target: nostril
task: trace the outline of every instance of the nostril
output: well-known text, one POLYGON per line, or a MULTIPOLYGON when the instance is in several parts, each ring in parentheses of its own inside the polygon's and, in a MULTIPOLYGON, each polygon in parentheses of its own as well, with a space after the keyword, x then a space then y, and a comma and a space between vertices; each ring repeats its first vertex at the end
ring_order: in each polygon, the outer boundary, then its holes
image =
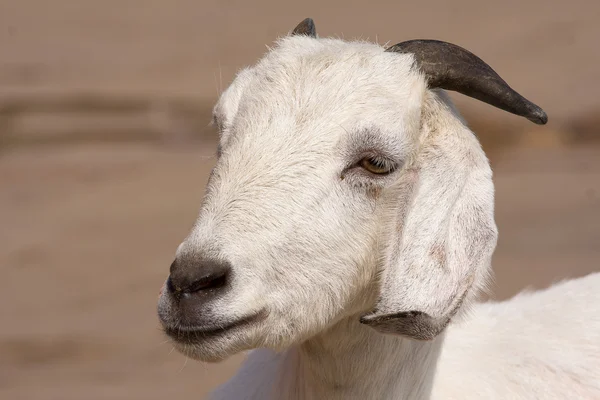
POLYGON ((170 275, 167 281, 167 290, 177 297, 188 294, 204 291, 212 291, 222 288, 227 284, 231 270, 230 263, 189 257, 190 258, 182 258, 173 263, 170 275))
POLYGON ((173 284, 171 276, 170 275, 167 279, 166 283, 166 287, 167 291, 171 293, 175 292, 175 288, 173 284))
POLYGON ((184 292, 191 293, 197 292, 202 290, 217 289, 224 286, 226 282, 226 271, 221 273, 208 275, 192 283, 189 287, 184 290, 184 292))

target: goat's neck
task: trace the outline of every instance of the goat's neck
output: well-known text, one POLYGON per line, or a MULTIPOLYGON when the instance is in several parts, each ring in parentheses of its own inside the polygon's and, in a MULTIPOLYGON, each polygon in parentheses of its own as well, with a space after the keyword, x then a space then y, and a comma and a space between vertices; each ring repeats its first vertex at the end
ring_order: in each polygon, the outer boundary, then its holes
POLYGON ((430 394, 435 368, 443 340, 443 335, 431 342, 421 342, 380 334, 369 328, 360 324, 357 317, 341 322, 326 332, 297 347, 291 349, 282 355, 278 378, 274 386, 276 399, 428 399, 430 394))

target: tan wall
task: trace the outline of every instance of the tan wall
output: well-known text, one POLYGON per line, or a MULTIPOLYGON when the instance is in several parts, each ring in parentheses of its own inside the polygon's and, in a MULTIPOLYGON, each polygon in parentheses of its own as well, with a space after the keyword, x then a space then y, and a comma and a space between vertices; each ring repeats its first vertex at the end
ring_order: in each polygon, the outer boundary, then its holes
POLYGON ((214 160, 215 142, 206 126, 210 104, 239 68, 256 60, 274 40, 307 16, 315 18, 319 34, 393 42, 419 37, 449 40, 470 49, 492 65, 515 88, 547 110, 551 122, 542 129, 506 113, 455 95, 491 158, 496 182, 496 216, 501 236, 494 259, 493 297, 505 298, 528 286, 542 287, 560 279, 600 270, 600 152, 598 127, 600 56, 597 42, 600 37, 599 1, 510 0, 402 1, 305 0, 297 2, 222 0, 0 0, 0 272, 0 399, 136 399, 199 398, 232 374, 242 357, 238 356, 216 366, 187 361, 170 347, 158 326, 155 309, 157 292, 167 274, 175 250, 195 219, 207 177, 214 160))
MULTIPOLYGON (((236 70, 255 61, 278 36, 284 34, 306 16, 314 17, 320 35, 374 40, 391 43, 411 38, 436 38, 454 42, 468 48, 490 63, 513 86, 541 104, 548 112, 553 122, 599 107, 600 71, 600 53, 597 49, 597 40, 600 35, 600 2, 592 0, 558 1, 538 0, 519 0, 487 1, 473 0, 408 2, 404 1, 305 0, 299 2, 227 0, 1 0, 0 5, 0 92, 49 90, 53 91, 86 90, 113 92, 173 93, 191 95, 213 99, 218 90, 229 82, 236 70)), ((478 108, 481 112, 500 113, 461 97, 460 102, 478 108)))

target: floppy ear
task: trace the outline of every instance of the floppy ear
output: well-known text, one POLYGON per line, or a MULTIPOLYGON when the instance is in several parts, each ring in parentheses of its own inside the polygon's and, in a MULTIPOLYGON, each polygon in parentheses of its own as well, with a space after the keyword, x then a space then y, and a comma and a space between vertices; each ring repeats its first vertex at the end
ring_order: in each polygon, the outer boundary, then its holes
POLYGON ((433 40, 410 40, 391 47, 385 51, 412 57, 413 65, 422 75, 430 91, 426 92, 422 115, 422 146, 413 163, 408 166, 400 182, 399 214, 397 224, 398 238, 387 256, 380 299, 374 311, 362 317, 360 321, 382 332, 403 335, 414 339, 429 340, 441 333, 466 299, 476 293, 472 286, 484 286, 497 238, 497 231, 493 216, 493 187, 489 164, 473 134, 464 126, 459 117, 437 89, 453 90, 528 119, 537 124, 545 124, 548 116, 542 109, 516 92, 485 62, 467 50, 451 43, 433 40))
POLYGON ((400 197, 395 229, 397 237, 387 250, 380 297, 375 310, 361 318, 361 322, 381 332, 395 334, 421 340, 430 340, 442 332, 468 296, 474 294, 473 285, 484 285, 497 237, 497 231, 494 219, 494 192, 491 172, 487 159, 474 135, 462 123, 444 101, 433 92, 428 92, 422 118, 423 144, 417 156, 404 172, 399 183, 400 197))

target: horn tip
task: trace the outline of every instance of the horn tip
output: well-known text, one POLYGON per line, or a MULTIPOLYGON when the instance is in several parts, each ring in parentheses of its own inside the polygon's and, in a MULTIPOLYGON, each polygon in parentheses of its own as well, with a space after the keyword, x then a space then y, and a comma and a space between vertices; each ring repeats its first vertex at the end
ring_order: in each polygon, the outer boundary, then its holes
POLYGON ((316 36, 316 29, 314 21, 312 18, 308 17, 309 18, 306 18, 298 24, 291 34, 296 35, 298 35, 307 36, 315 38, 316 36))
POLYGON ((528 119, 532 122, 539 125, 545 125, 548 121, 548 117, 546 113, 541 108, 537 107, 535 108, 527 118, 528 119))

